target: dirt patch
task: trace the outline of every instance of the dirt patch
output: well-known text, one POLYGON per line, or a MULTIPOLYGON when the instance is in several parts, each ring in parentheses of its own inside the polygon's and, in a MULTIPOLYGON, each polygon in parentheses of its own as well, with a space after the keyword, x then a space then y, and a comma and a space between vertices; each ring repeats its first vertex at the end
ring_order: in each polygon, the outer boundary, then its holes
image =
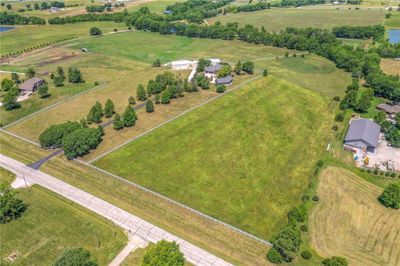
POLYGON ((51 64, 56 63, 67 60, 73 57, 75 57, 78 55, 74 53, 70 53, 72 54, 66 54, 54 57, 52 57, 37 64, 38 68, 39 67, 51 64))
POLYGON ((380 65, 384 73, 392 75, 400 75, 400 60, 398 60, 382 58, 381 60, 381 64, 380 65))

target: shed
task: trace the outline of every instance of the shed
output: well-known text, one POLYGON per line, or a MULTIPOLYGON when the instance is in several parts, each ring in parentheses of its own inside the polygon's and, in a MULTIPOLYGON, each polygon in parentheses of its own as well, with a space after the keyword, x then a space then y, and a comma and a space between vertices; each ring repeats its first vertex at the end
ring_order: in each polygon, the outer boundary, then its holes
POLYGON ((370 152, 374 152, 375 148, 377 148, 380 138, 380 131, 381 127, 377 124, 371 120, 367 119, 355 119, 350 122, 350 126, 348 130, 347 134, 345 138, 345 145, 360 149, 364 149, 370 152))
POLYGON ((208 74, 215 74, 221 69, 222 65, 218 63, 207 67, 205 67, 205 73, 208 74))
POLYGON ((19 89, 21 90, 21 94, 24 94, 22 95, 28 94, 28 95, 34 92, 37 88, 43 84, 44 84, 44 80, 43 80, 39 78, 35 77, 33 78, 32 78, 19 85, 19 89))
POLYGON ((228 75, 230 76, 226 76, 221 78, 216 79, 215 83, 218 85, 228 85, 228 86, 232 84, 232 76, 228 75))

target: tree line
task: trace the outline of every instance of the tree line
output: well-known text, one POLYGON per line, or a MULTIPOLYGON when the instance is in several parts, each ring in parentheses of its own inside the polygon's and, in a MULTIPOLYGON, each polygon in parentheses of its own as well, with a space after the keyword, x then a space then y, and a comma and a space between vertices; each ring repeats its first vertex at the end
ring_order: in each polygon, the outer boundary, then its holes
POLYGON ((367 39, 372 38, 375 40, 379 40, 383 38, 385 31, 385 30, 384 26, 380 25, 373 25, 369 26, 347 26, 333 27, 332 32, 336 37, 340 38, 361 39, 367 39))
POLYGON ((18 14, 5 12, 0 12, 0 24, 3 25, 42 25, 46 24, 46 20, 45 19, 33 16, 22 16, 18 14))

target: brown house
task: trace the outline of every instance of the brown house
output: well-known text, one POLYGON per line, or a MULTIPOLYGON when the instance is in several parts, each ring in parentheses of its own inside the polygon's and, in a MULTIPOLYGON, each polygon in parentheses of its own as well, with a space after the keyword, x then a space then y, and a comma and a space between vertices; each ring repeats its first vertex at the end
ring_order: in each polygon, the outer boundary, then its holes
POLYGON ((32 78, 19 85, 19 89, 20 89, 22 95, 27 95, 31 94, 38 89, 38 87, 44 84, 44 80, 40 79, 40 78, 35 77, 33 78, 32 78))

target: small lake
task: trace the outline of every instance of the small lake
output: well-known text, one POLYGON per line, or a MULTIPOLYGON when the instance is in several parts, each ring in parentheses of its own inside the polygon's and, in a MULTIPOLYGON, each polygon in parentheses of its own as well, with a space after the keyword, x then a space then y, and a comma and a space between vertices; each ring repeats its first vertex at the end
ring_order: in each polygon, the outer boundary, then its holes
POLYGON ((392 29, 388 31, 389 42, 393 44, 395 44, 400 43, 400 29, 392 29))
POLYGON ((6 26, 0 26, 0 32, 5 32, 11 30, 12 30, 16 27, 6 26))

